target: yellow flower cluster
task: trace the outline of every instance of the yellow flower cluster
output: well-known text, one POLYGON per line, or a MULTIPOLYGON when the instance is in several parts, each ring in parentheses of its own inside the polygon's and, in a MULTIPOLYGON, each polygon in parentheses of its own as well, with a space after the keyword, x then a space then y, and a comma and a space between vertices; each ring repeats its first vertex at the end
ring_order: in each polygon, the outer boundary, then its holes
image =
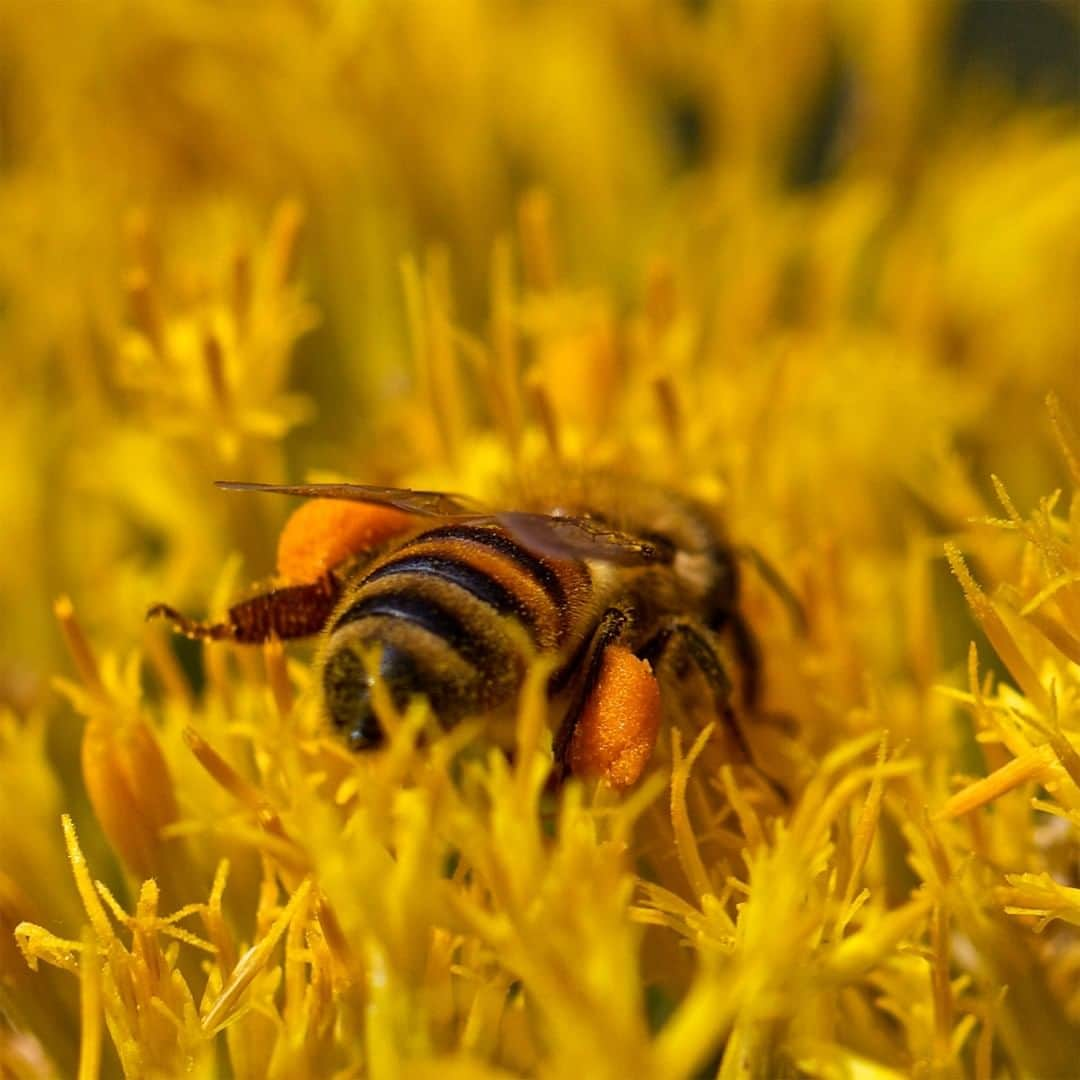
POLYGON ((195 6, 186 0, 71 5, 60 35, 52 5, 0 0, 0 457, 6 552, 0 571, 0 1076, 24 1080, 66 1077, 397 1078, 589 1077, 1045 1078, 1074 1076, 1080 1052, 1080 444, 1078 440, 1080 137, 1069 87, 1002 84, 1008 66, 969 55, 1005 7, 1036 17, 1047 48, 1078 33, 1067 4, 835 0, 506 4, 484 0, 195 6), (737 763, 697 685, 667 700, 660 742, 642 781, 621 796, 594 782, 551 790, 545 654, 530 666, 506 747, 478 722, 445 730, 422 699, 399 711, 381 700, 390 738, 379 754, 353 755, 326 731, 309 648, 176 642, 141 618, 151 601, 217 613, 270 568, 286 502, 216 491, 212 481, 340 478, 465 492, 505 505, 610 470, 701 497, 792 586, 806 619, 793 618, 761 567, 747 566, 741 604, 763 648, 765 707, 743 723, 760 769, 737 763))

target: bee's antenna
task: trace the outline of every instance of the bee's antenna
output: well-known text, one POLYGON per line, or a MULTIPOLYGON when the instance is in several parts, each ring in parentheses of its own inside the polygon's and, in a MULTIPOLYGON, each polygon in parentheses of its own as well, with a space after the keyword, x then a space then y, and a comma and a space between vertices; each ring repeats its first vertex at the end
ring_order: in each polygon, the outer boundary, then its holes
POLYGON ((806 635, 808 628, 808 623, 805 610, 801 602, 787 582, 771 563, 754 547, 747 545, 735 545, 733 549, 736 555, 751 562, 757 572, 785 606, 796 630, 801 635, 806 635))

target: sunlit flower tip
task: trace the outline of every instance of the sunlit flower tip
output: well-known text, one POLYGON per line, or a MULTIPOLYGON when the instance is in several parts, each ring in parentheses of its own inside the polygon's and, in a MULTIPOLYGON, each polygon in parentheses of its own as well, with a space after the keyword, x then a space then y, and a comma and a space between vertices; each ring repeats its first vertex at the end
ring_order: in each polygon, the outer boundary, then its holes
POLYGON ((252 814, 255 822, 266 835, 266 844, 280 864, 291 873, 306 872, 308 860, 303 848, 289 836, 280 816, 258 789, 242 776, 191 726, 186 726, 182 734, 185 743, 208 774, 242 806, 252 814))
POLYGON ((218 989, 222 972, 232 970, 236 961, 233 937, 226 923, 222 905, 223 896, 228 879, 230 864, 228 858, 221 858, 216 869, 209 897, 205 905, 201 905, 199 913, 205 930, 207 939, 212 946, 217 958, 217 971, 215 975, 219 980, 218 989))
POLYGON ((295 891, 289 901, 262 938, 242 956, 227 979, 218 996, 205 1011, 201 1022, 204 1032, 212 1033, 227 1025, 236 1014, 245 992, 257 976, 266 969, 274 949, 294 919, 307 917, 307 904, 312 885, 310 879, 305 879, 295 891))
POLYGON ((89 702, 79 706, 87 714, 82 743, 82 762, 84 781, 96 814, 112 844, 137 876, 146 877, 162 870, 158 860, 163 842, 160 830, 177 819, 177 810, 171 778, 157 739, 143 719, 111 696, 101 679, 98 666, 79 625, 69 598, 61 597, 54 608, 71 655, 90 696, 89 702))
POLYGON ((936 820, 959 817, 998 798, 1002 795, 1026 783, 1035 782, 1041 783, 1054 778, 1059 767, 1056 754, 1051 746, 1044 744, 1010 761, 990 774, 966 786, 948 799, 935 815, 936 820))
POLYGON ((945 552, 951 568, 962 586, 965 597, 973 613, 1000 657, 1021 688, 1036 708, 1045 713, 1050 710, 1050 699, 1045 689, 990 600, 976 582, 955 544, 950 542, 945 544, 945 552))
POLYGON ((258 790, 238 773, 203 737, 194 727, 187 725, 182 732, 184 742, 205 770, 227 791, 243 805, 254 811, 263 808, 263 799, 258 790))
POLYGON ((320 894, 317 900, 316 915, 323 938, 331 959, 330 969, 332 982, 335 990, 341 992, 356 984, 360 980, 361 976, 356 957, 343 930, 336 914, 327 899, 320 894))
POLYGON ((71 658, 84 685, 90 693, 99 698, 104 698, 106 694, 96 659, 87 641, 75 614, 73 605, 69 597, 61 596, 55 602, 54 611, 71 658))
POLYGON ((907 1070, 883 1064, 834 1042, 797 1038, 790 1044, 791 1063, 804 1075, 826 1077, 851 1077, 860 1080, 908 1080, 911 1074, 907 1070))
POLYGON ((672 753, 673 761, 671 782, 670 811, 677 854, 684 873, 691 887, 699 898, 714 893, 714 888, 700 851, 687 806, 687 787, 693 766, 715 729, 715 724, 710 724, 699 734, 687 756, 683 756, 681 732, 677 728, 672 731, 672 753))
POLYGON ((933 907, 933 900, 927 895, 918 895, 906 904, 869 919, 865 926, 837 943, 825 952, 823 971, 830 978, 842 983, 859 978, 879 965, 904 942, 916 940, 933 907))
POLYGON ((1063 793, 1060 788, 1055 793, 1064 802, 1068 802, 1070 806, 1075 806, 1080 788, 1080 755, 1070 738, 1062 728, 1057 712, 1055 694, 1055 707, 1050 717, 1050 726, 1048 734, 1048 743, 1076 792, 1063 793))
POLYGON ((40 961, 45 962, 74 974, 78 973, 78 958, 82 948, 82 943, 60 938, 36 924, 25 921, 16 925, 14 929, 14 939, 28 967, 34 972, 38 971, 40 961))
POLYGON ((99 944, 107 944, 113 940, 115 935, 104 906, 93 883, 85 857, 79 844, 77 832, 70 816, 65 814, 62 818, 62 826, 66 849, 79 896, 98 940, 99 944))
POLYGON ((122 717, 105 708, 87 718, 82 744, 82 765, 84 781, 96 816, 110 842, 136 876, 143 878, 163 873, 166 841, 162 831, 177 820, 178 813, 171 776, 157 739, 141 717, 122 717))
POLYGON ((92 880, 72 822, 66 815, 62 824, 76 886, 89 921, 81 942, 64 941, 35 926, 23 923, 15 936, 32 968, 40 959, 80 976, 82 1006, 80 1075, 96 1076, 106 1020, 126 1076, 134 1076, 149 1068, 171 1069, 200 1049, 193 1001, 186 982, 175 966, 179 944, 213 955, 215 946, 176 924, 204 910, 205 904, 190 904, 164 917, 158 914, 159 891, 153 878, 143 882, 133 915, 126 912, 103 883, 92 880), (126 946, 114 929, 112 919, 131 934, 131 945, 126 946), (163 937, 174 941, 172 948, 163 948, 163 937))
POLYGON ((869 899, 869 891, 864 888, 861 892, 857 892, 879 824, 886 779, 884 767, 888 758, 888 732, 882 732, 875 764, 875 770, 865 801, 857 819, 851 846, 851 863, 847 881, 837 913, 833 938, 840 938, 860 907, 869 899))
POLYGON ((1040 932, 1054 919, 1080 926, 1080 889, 1058 883, 1046 872, 1040 873, 1006 874, 1008 885, 995 888, 995 898, 1008 915, 1033 917, 1036 921, 1035 929, 1040 932))

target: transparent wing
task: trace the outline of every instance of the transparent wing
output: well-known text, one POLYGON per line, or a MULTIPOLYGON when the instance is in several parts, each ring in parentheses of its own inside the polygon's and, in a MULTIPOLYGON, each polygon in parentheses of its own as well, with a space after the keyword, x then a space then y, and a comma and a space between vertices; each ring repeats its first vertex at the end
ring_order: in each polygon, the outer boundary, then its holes
POLYGON ((350 501, 389 506, 418 516, 449 517, 482 513, 482 507, 468 497, 449 493, 343 483, 325 483, 290 485, 280 485, 244 482, 218 481, 215 485, 225 490, 266 493, 350 501))
POLYGON ((536 552, 553 558, 572 559, 592 559, 628 567, 641 566, 672 561, 675 552, 668 546, 621 532, 586 518, 519 512, 505 512, 493 516, 492 520, 525 546, 536 552))
POLYGON ((450 493, 343 483, 283 485, 228 481, 217 481, 218 488, 231 491, 268 493, 313 498, 325 498, 384 505, 422 517, 435 518, 450 523, 500 528, 533 552, 550 558, 575 560, 592 559, 629 567, 670 561, 674 554, 668 547, 627 534, 583 517, 563 516, 521 511, 493 512, 469 497, 450 493))

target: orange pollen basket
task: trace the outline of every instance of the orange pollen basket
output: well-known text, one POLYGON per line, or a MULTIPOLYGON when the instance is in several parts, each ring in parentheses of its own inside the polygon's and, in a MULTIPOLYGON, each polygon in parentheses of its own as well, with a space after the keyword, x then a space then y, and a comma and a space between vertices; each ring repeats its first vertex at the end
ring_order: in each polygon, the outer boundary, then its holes
POLYGON ((612 646, 606 650, 600 677, 576 727, 570 747, 569 764, 574 775, 602 779, 615 790, 625 790, 639 779, 655 747, 661 718, 661 699, 659 686, 649 664, 621 646, 612 646))
POLYGON ((278 573, 289 582, 312 583, 355 554, 375 548, 396 536, 416 527, 416 518, 402 511, 382 505, 326 499, 314 499, 301 505, 289 518, 279 538, 277 557, 278 573))

